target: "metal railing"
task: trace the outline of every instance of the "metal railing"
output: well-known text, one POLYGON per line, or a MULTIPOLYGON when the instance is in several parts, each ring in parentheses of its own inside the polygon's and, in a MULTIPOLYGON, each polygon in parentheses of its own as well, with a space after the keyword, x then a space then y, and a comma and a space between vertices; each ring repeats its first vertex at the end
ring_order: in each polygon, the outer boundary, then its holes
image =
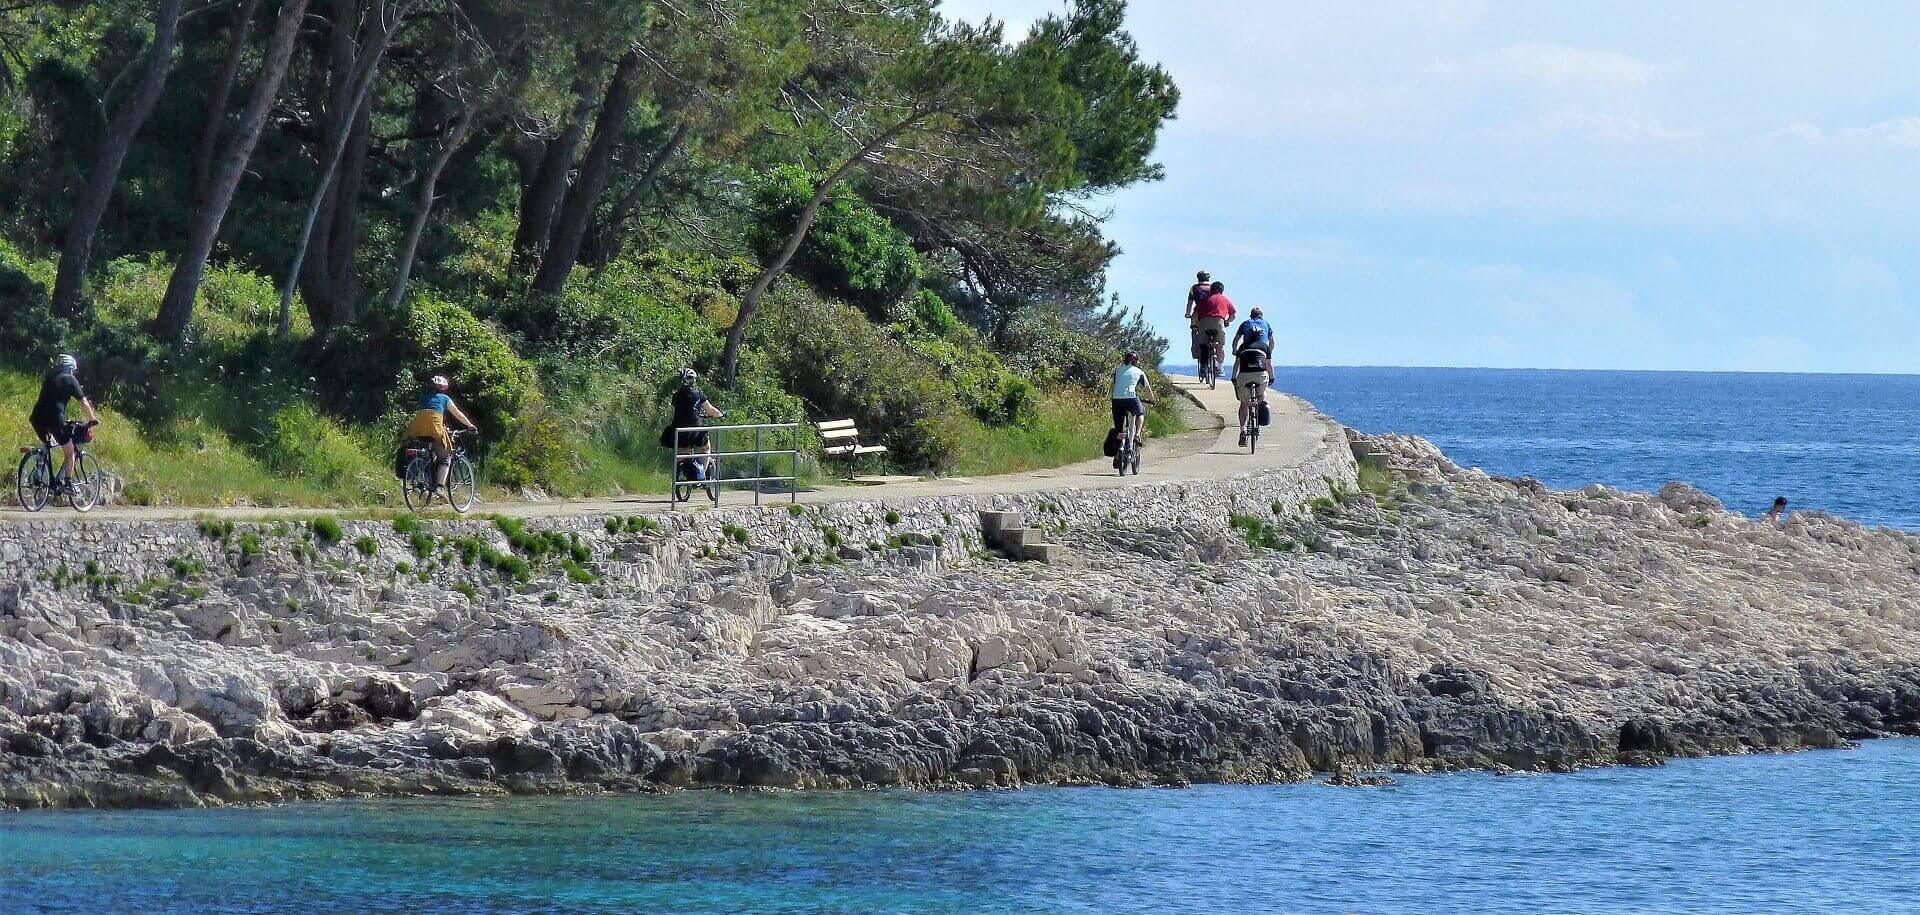
POLYGON ((755 505, 761 504, 763 484, 786 482, 791 502, 797 502, 802 422, 688 427, 675 427, 674 432, 674 455, 672 459, 673 488, 672 497, 676 506, 691 497, 681 495, 681 487, 706 487, 710 503, 718 505, 720 490, 727 485, 752 484, 755 505), (752 476, 726 477, 725 458, 754 458, 752 476), (724 444, 728 434, 753 433, 753 450, 728 451, 724 444), (788 459, 788 474, 772 475, 767 472, 766 458, 782 456, 788 459), (706 464, 708 479, 693 479, 682 476, 691 461, 702 461, 706 464), (700 434, 709 435, 705 451, 688 451, 686 440, 700 434), (766 439, 781 432, 786 432, 786 448, 768 448, 766 439))

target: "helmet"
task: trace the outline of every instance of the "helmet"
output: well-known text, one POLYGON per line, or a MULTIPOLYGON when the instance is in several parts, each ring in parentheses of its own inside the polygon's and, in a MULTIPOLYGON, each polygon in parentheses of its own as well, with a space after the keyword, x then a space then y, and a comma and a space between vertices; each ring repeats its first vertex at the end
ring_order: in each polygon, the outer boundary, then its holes
POLYGON ((1263 313, 1262 309, 1258 307, 1255 307, 1250 310, 1249 317, 1253 319, 1258 319, 1263 317, 1263 313))
POLYGON ((694 384, 698 379, 698 374, 693 368, 690 367, 681 369, 680 374, 681 383, 688 385, 694 384))
POLYGON ((1197 272, 1196 277, 1199 282, 1207 282, 1211 279, 1210 272, 1203 270, 1197 272))
POLYGON ((1138 365, 1140 358, 1137 352, 1129 350, 1125 353, 1123 358, 1126 363, 1130 365, 1138 365))
POLYGON ((77 359, 73 356, 68 354, 60 354, 55 360, 55 365, 61 372, 70 373, 76 371, 78 367, 77 359))
POLYGON ((1225 285, 1223 282, 1215 281, 1211 283, 1210 289, 1214 293, 1221 293, 1225 291, 1225 285))
POLYGON ((444 392, 450 388, 450 381, 446 376, 440 375, 436 375, 431 378, 429 383, 437 390, 444 392))

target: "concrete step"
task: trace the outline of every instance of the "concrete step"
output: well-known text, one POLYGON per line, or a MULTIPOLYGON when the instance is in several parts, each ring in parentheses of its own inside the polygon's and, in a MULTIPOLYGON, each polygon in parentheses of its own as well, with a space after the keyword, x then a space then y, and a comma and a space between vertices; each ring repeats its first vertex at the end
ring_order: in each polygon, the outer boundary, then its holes
POLYGON ((1015 527, 1002 530, 998 542, 1002 549, 1011 554, 1018 554, 1030 543, 1039 543, 1044 536, 1043 532, 1031 528, 1015 527))
POLYGON ((1018 526, 1021 520, 1018 512, 983 510, 978 513, 983 539, 990 544, 997 543, 1003 531, 1009 527, 1018 526))
POLYGON ((1048 542, 1025 543, 1018 553, 1018 557, 1023 560, 1045 563, 1051 563, 1060 558, 1064 555, 1064 548, 1059 544, 1048 542))

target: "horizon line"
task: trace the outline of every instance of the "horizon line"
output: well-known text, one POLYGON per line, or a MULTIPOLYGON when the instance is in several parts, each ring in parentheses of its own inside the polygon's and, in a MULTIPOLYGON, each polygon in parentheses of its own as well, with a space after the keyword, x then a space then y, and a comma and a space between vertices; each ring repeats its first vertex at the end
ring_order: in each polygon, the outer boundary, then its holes
MULTIPOLYGON (((1840 377, 1920 377, 1920 372, 1735 369, 1682 369, 1529 367, 1523 366, 1352 364, 1319 363, 1315 364, 1297 364, 1275 363, 1275 371, 1289 368, 1304 369, 1394 369, 1516 372, 1650 374, 1747 375, 1815 375, 1840 377)), ((1198 367, 1195 362, 1171 362, 1163 360, 1163 367, 1198 367)))

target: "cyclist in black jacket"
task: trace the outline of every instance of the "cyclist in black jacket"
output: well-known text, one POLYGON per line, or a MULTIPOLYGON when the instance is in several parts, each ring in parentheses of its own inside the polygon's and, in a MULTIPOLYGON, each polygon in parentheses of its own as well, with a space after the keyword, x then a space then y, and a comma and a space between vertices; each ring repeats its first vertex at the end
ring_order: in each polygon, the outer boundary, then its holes
POLYGON ((61 446, 64 456, 59 478, 60 486, 65 487, 75 459, 75 450, 71 439, 72 431, 68 424, 67 409, 69 400, 79 400, 90 421, 99 424, 99 417, 77 378, 78 362, 72 355, 62 354, 57 357, 53 369, 44 377, 40 392, 29 418, 36 438, 44 444, 61 446))

